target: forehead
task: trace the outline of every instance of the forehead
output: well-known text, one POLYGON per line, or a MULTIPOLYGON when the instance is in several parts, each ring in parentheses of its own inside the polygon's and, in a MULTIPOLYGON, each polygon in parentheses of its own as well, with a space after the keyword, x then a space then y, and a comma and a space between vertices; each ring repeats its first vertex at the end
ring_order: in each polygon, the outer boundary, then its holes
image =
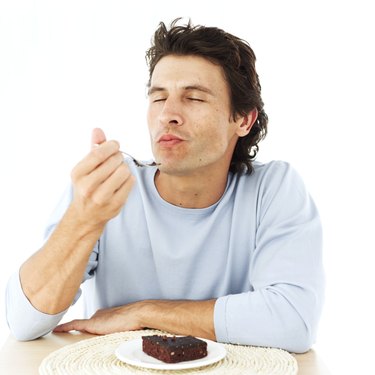
POLYGON ((228 90, 227 84, 223 70, 221 66, 210 61, 202 57, 189 55, 185 56, 169 55, 162 58, 155 66, 150 82, 151 86, 159 86, 167 89, 172 88, 178 88, 196 84, 204 86, 215 92, 223 90, 226 91, 228 90))

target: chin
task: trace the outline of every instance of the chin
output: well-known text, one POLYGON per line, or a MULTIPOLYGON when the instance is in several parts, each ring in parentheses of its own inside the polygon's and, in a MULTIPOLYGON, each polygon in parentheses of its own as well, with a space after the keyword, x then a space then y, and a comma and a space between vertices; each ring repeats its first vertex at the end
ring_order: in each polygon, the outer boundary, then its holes
POLYGON ((158 167, 159 171, 166 174, 173 175, 183 175, 187 173, 189 169, 187 166, 182 165, 182 163, 178 161, 170 161, 168 162, 164 161, 160 161, 160 165, 158 167))
POLYGON ((184 171, 180 169, 182 168, 177 168, 174 166, 169 166, 161 164, 158 168, 161 173, 169 175, 183 175, 184 173, 184 171))

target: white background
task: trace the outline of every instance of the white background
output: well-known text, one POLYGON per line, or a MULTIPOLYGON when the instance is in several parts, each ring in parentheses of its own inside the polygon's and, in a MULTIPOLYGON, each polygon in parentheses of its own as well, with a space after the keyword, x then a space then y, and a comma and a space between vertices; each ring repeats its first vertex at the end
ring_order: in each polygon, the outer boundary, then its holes
MULTIPOLYGON (((214 1, 101 1, 1 0, 0 5, 0 194, 1 253, 0 294, 4 294, 7 279, 31 253, 39 247, 45 222, 68 181, 71 168, 89 150, 90 132, 93 127, 103 127, 110 138, 118 139, 124 149, 141 158, 151 157, 145 118, 147 70, 143 54, 159 21, 169 22, 179 16, 192 18, 193 23, 220 27, 250 42, 257 55, 257 67, 263 89, 263 97, 270 120, 268 138, 262 143, 258 160, 265 161, 280 159, 289 161, 302 175, 320 210, 324 226, 324 256, 327 279, 326 302, 316 347, 333 374, 359 374, 370 365, 374 335, 373 309, 370 305, 374 295, 372 284, 374 277, 374 181, 374 76, 374 13, 371 9, 371 1, 235 1, 220 2, 214 1)), ((0 344, 9 335, 5 320, 3 297, 0 301, 0 344)))

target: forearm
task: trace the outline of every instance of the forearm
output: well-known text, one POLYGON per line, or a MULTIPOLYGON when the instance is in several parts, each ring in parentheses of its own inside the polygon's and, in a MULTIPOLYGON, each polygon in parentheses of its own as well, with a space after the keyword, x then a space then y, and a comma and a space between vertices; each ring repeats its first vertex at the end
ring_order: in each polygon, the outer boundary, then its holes
POLYGON ((318 320, 321 308, 321 300, 318 293, 287 285, 278 285, 252 292, 226 296, 218 299, 215 308, 215 325, 217 340, 221 342, 236 343, 247 345, 278 347, 293 352, 306 352, 314 342, 318 320))
POLYGON ((51 236, 43 247, 23 264, 20 271, 20 279, 23 291, 28 299, 35 308, 44 313, 51 314, 56 314, 68 308, 71 304, 74 298, 82 281, 84 272, 91 252, 103 229, 103 225, 90 225, 79 220, 78 216, 73 205, 71 205, 51 236))
POLYGON ((193 335, 193 336, 216 340, 214 325, 214 312, 215 300, 198 301, 176 300, 178 301, 166 300, 149 300, 141 302, 140 314, 141 326, 151 328, 157 329, 181 335, 193 335))
POLYGON ((99 310, 89 319, 80 319, 71 321, 60 325, 55 328, 55 332, 64 332, 75 330, 89 332, 95 334, 106 334, 123 331, 132 330, 137 330, 145 328, 151 328, 169 332, 178 335, 193 335, 193 336, 216 340, 214 326, 214 310, 215 300, 198 301, 176 300, 145 300, 125 305, 99 310))

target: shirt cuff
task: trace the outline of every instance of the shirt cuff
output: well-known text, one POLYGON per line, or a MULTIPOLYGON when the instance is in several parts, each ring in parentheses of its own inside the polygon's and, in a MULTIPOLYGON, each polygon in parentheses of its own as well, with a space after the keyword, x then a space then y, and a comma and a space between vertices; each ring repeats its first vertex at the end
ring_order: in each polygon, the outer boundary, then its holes
POLYGON ((216 301, 214 309, 214 324, 216 339, 218 342, 222 342, 224 343, 229 342, 227 327, 226 320, 226 315, 227 304, 229 297, 230 296, 226 296, 222 297, 219 297, 216 301))

